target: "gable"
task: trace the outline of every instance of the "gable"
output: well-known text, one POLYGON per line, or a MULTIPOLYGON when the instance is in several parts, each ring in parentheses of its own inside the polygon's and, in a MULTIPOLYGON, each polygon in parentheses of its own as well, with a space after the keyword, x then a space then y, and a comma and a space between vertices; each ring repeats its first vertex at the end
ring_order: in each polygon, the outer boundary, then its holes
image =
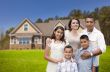
POLYGON ((34 24, 32 24, 30 20, 26 19, 24 19, 20 25, 19 23, 19 26, 14 29, 10 34, 10 35, 13 34, 25 34, 23 33, 27 34, 25 33, 30 34, 28 33, 35 34, 42 34, 38 27, 34 26, 34 24))
POLYGON ((64 29, 65 27, 60 21, 55 25, 54 29, 58 26, 62 26, 64 29))
POLYGON ((24 22, 24 24, 22 24, 22 26, 15 32, 18 33, 36 33, 36 30, 32 27, 33 26, 28 23, 30 22, 24 22), (27 24, 27 30, 25 30, 26 26, 27 24))

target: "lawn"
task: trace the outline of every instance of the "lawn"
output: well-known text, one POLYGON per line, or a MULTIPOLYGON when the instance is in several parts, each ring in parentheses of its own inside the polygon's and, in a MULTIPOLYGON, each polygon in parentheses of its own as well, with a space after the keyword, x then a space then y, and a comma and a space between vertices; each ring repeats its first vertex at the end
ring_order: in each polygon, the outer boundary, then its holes
POLYGON ((48 61, 44 60, 43 55, 43 51, 41 50, 3 50, 5 51, 0 51, 0 72, 45 72, 45 70, 47 62, 48 61))
MULTIPOLYGON (((42 50, 1 50, 0 53, 0 72, 45 72, 47 62, 48 61, 44 60, 43 55, 44 51, 42 50)), ((105 52, 102 56, 101 54, 100 61, 100 72, 110 72, 110 56, 109 54, 110 50, 110 46, 108 47, 107 48, 106 54, 105 52)))

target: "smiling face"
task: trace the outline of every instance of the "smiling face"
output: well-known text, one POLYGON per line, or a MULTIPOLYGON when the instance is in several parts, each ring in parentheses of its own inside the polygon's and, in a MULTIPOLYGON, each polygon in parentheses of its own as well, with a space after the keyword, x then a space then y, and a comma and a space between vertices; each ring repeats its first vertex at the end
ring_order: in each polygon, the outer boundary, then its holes
POLYGON ((71 58, 73 54, 73 49, 71 48, 65 48, 64 51, 64 57, 67 59, 71 59, 71 58))
POLYGON ((54 31, 55 36, 56 40, 60 40, 62 38, 64 31, 60 29, 56 29, 58 30, 54 31))
POLYGON ((87 49, 89 46, 89 40, 85 39, 81 39, 80 42, 81 43, 81 47, 83 47, 83 49, 87 49))
POLYGON ((94 19, 92 18, 86 18, 86 26, 88 30, 88 31, 92 31, 94 27, 94 19))
POLYGON ((78 30, 79 26, 78 20, 74 19, 71 21, 71 29, 74 30, 78 30))

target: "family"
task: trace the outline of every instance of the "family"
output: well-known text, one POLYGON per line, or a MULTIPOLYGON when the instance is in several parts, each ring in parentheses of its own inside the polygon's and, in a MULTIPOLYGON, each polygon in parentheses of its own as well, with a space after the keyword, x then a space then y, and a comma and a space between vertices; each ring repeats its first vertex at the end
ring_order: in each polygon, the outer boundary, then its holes
POLYGON ((94 25, 95 25, 95 21, 93 17, 89 16, 85 18, 85 23, 86 29, 85 29, 80 33, 79 34, 78 30, 80 26, 80 22, 79 20, 74 18, 69 21, 68 28, 70 29, 66 30, 63 27, 59 26, 55 28, 51 37, 52 38, 47 38, 46 42, 46 46, 44 56, 45 58, 48 62, 46 70, 46 72, 99 72, 99 56, 106 51, 106 49, 105 40, 103 35, 100 31, 96 29, 94 25))

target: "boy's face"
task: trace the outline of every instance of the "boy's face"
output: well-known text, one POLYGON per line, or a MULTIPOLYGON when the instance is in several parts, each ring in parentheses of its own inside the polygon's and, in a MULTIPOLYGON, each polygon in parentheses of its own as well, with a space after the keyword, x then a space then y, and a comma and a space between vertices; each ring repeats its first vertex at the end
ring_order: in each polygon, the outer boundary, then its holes
POLYGON ((73 54, 73 52, 71 48, 65 48, 64 53, 64 57, 67 59, 71 59, 71 58, 73 54))
POLYGON ((82 46, 84 50, 85 49, 89 47, 89 41, 86 39, 82 39, 80 40, 81 46, 81 48, 82 46))

